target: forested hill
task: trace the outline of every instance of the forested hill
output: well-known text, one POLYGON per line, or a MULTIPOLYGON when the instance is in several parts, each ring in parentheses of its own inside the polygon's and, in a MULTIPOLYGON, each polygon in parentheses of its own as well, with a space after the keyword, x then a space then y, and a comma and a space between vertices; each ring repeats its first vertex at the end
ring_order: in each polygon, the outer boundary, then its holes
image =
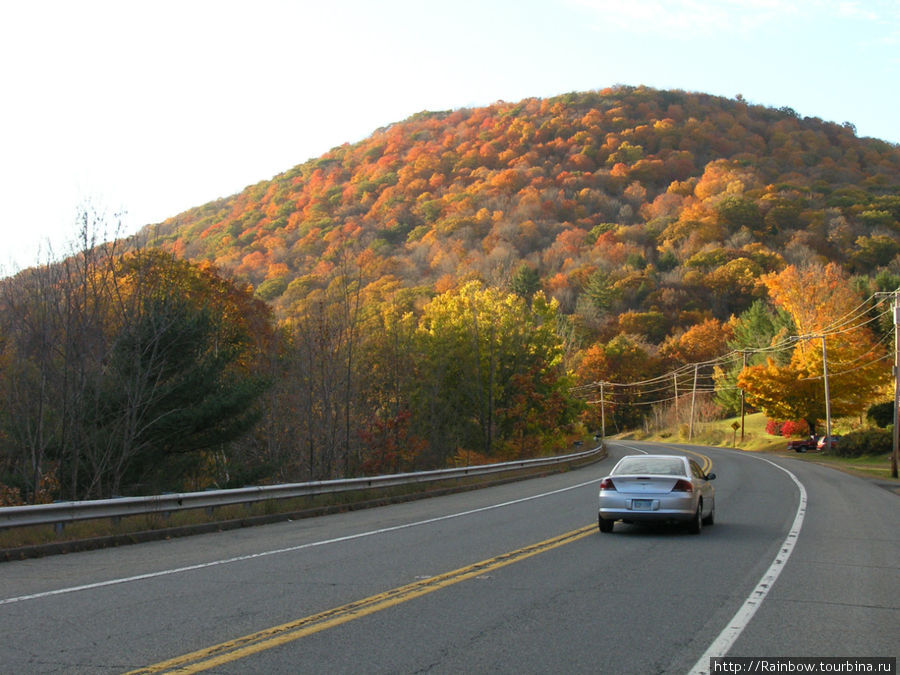
POLYGON ((195 208, 140 233, 130 253, 122 241, 94 247, 85 213, 85 250, 58 265, 36 266, 0 283, 0 503, 90 498, 403 472, 563 453, 584 437, 650 425, 678 430, 746 408, 764 412, 783 432, 813 434, 827 415, 857 420, 887 399, 893 325, 876 292, 900 288, 900 146, 856 137, 853 127, 703 94, 623 88, 446 112, 421 113, 227 198, 195 208), (690 378, 690 403, 678 406, 690 378), (827 364, 829 400, 821 386, 827 364))
POLYGON ((876 139, 856 137, 854 127, 801 116, 789 108, 775 109, 697 93, 620 87, 612 89, 445 112, 424 112, 377 131, 360 143, 342 146, 235 195, 195 208, 147 229, 150 239, 189 259, 211 261, 223 271, 251 284, 282 318, 303 313, 352 255, 373 301, 407 287, 413 296, 445 291, 465 279, 478 278, 490 285, 521 291, 543 290, 601 339, 623 332, 656 343, 707 318, 728 319, 765 294, 757 278, 788 264, 837 262, 850 276, 900 272, 900 147, 876 139))

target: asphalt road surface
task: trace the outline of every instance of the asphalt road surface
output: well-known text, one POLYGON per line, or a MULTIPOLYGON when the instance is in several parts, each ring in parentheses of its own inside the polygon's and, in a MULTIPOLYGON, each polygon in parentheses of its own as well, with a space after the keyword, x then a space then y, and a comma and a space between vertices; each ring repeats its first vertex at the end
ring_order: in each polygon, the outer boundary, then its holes
POLYGON ((859 478, 800 461, 711 448, 615 442, 606 460, 568 473, 410 503, 255 528, 0 565, 0 671, 14 673, 197 672, 236 673, 705 673, 710 653, 734 656, 897 656, 900 623, 900 497, 859 478), (695 537, 680 529, 617 524, 613 534, 599 534, 596 524, 596 485, 621 455, 638 452, 677 452, 683 449, 712 464, 717 498, 716 524, 695 537))

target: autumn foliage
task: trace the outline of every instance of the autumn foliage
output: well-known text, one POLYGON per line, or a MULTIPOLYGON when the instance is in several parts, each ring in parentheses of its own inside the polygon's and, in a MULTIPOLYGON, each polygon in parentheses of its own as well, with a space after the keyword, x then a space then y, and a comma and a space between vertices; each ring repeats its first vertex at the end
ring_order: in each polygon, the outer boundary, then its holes
POLYGON ((456 280, 474 278, 503 288, 524 263, 537 273, 540 288, 605 341, 620 332, 638 334, 656 344, 709 318, 724 322, 767 294, 760 277, 792 265, 834 262, 850 273, 866 273, 888 265, 900 249, 900 197, 897 193, 900 150, 875 139, 858 139, 849 127, 737 101, 684 92, 622 87, 608 90, 444 112, 423 113, 384 128, 359 143, 342 146, 230 197, 195 208, 148 229, 155 241, 185 257, 209 261, 253 285, 283 319, 301 313, 310 294, 327 283, 332 257, 349 238, 356 241, 373 278, 392 277, 402 288, 447 290, 456 280), (621 325, 617 316, 630 311, 635 319, 621 325))
POLYGON ((789 266, 779 273, 765 276, 763 280, 775 305, 786 311, 805 337, 795 343, 788 363, 781 365, 769 360, 766 364, 746 368, 738 377, 738 384, 747 391, 752 403, 772 417, 805 420, 809 429, 815 433, 818 420, 824 419, 827 412, 824 385, 826 362, 831 386, 829 400, 832 414, 836 416, 861 415, 888 382, 891 370, 885 366, 886 349, 868 325, 842 322, 856 314, 863 300, 852 290, 837 265, 829 264, 825 266, 811 265, 801 269, 789 266))
MULTIPOLYGON (((800 116, 788 108, 777 109, 690 92, 620 87, 443 112, 424 112, 378 130, 359 143, 343 145, 234 195, 188 211, 146 230, 151 240, 188 258, 208 260, 251 284, 282 320, 304 324, 330 294, 348 255, 362 272, 359 301, 377 315, 384 303, 401 303, 417 322, 427 304, 473 280, 529 299, 537 291, 557 303, 563 367, 580 384, 656 377, 691 363, 707 363, 755 341, 732 333, 738 319, 759 302, 789 311, 794 334, 805 335, 822 326, 810 285, 799 270, 824 268, 827 280, 843 274, 840 286, 823 288, 819 304, 847 307, 843 295, 893 289, 900 266, 900 149, 875 139, 857 138, 852 127, 800 116)), ((791 385, 808 412, 782 411, 784 415, 819 416, 822 361, 809 341, 792 358, 783 353, 768 366, 761 354, 750 354, 747 366, 768 371, 773 406, 779 386, 791 385)), ((654 398, 620 390, 612 413, 623 426, 640 422, 654 398)), ((703 367, 698 374, 710 387, 717 377, 731 410, 737 403, 739 360, 726 368, 703 367)), ((846 365, 868 340, 881 339, 887 327, 880 323, 869 338, 829 338, 830 358, 846 365)), ((876 350, 873 365, 838 377, 870 383, 860 393, 875 398, 883 380, 876 350)), ((671 385, 686 387, 690 372, 671 385)))
MULTIPOLYGON (((748 404, 775 419, 805 420, 813 430, 824 415, 823 372, 831 371, 833 414, 858 415, 881 396, 890 372, 884 350, 892 328, 871 299, 900 285, 900 147, 856 135, 852 126, 698 93, 618 87, 470 109, 419 113, 231 195, 149 226, 130 242, 131 254, 88 246, 62 265, 25 273, 3 287, 0 331, 0 486, 10 486, 3 499, 38 494, 46 467, 56 459, 68 494, 106 494, 155 482, 171 488, 328 478, 507 459, 563 451, 569 438, 601 427, 633 428, 670 406, 682 420, 679 398, 694 382, 709 413, 737 410, 744 390, 748 404), (164 423, 149 431, 134 426, 124 451, 110 422, 69 433, 77 415, 126 423, 131 406, 119 382, 156 373, 197 433, 183 444, 164 423), (57 412, 45 416, 43 383, 49 376, 79 391, 57 412), (168 356, 142 372, 131 357, 150 345, 168 356), (188 375, 206 383, 207 405, 188 400, 188 375), (40 433, 22 421, 21 410, 38 416, 40 433), (218 412, 234 410, 234 427, 218 412)), ((151 413, 158 398, 143 399, 151 413)))

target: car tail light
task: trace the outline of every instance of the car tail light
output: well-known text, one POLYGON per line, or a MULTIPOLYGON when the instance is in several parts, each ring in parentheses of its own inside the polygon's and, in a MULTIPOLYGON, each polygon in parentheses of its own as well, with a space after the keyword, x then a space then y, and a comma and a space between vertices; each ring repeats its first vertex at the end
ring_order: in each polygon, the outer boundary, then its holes
POLYGON ((691 482, 683 479, 679 479, 675 484, 671 490, 674 491, 693 492, 693 486, 691 482))
POLYGON ((610 478, 604 478, 599 485, 600 489, 607 490, 611 490, 615 491, 616 490, 615 486, 610 478))

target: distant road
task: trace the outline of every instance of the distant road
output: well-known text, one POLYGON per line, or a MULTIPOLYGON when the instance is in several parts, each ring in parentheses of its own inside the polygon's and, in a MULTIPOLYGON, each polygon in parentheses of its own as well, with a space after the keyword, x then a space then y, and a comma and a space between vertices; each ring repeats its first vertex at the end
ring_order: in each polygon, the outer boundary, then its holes
POLYGON ((605 461, 563 474, 404 504, 223 533, 0 564, 0 670, 18 673, 196 672, 233 673, 549 673, 687 673, 742 608, 779 556, 798 514, 800 490, 785 468, 804 486, 808 500, 799 535, 778 579, 728 652, 737 656, 897 656, 900 618, 900 498, 863 480, 806 462, 693 446, 680 446, 709 458, 717 475, 717 522, 696 537, 679 530, 617 525, 613 535, 600 535, 596 527, 596 484, 621 455, 641 451, 676 452, 672 445, 616 442, 605 461))

